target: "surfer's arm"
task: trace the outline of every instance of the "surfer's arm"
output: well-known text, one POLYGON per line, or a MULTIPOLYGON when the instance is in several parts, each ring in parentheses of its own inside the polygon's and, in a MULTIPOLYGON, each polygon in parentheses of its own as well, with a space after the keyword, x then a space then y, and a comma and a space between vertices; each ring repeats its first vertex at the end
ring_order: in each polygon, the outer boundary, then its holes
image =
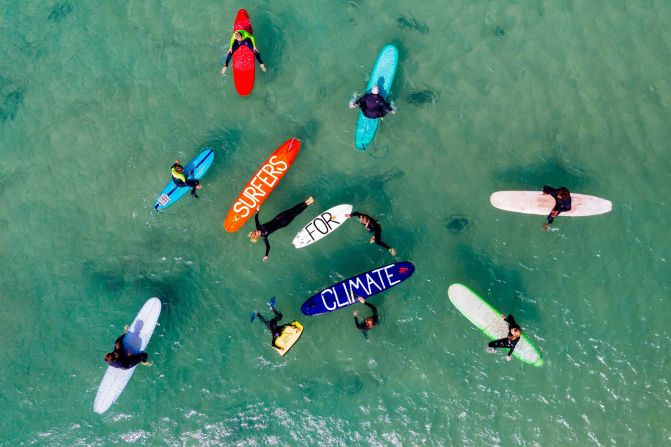
POLYGON ((543 188, 543 194, 549 194, 553 196, 554 197, 559 190, 548 185, 544 185, 543 188))
POLYGON ((357 211, 353 211, 353 212, 349 214, 349 217, 359 217, 363 215, 357 211))
POLYGON ((245 37, 249 38, 252 44, 253 48, 254 51, 258 52, 257 47, 256 49, 255 39, 253 35, 248 33, 247 32, 247 36, 245 37))
POLYGON ((507 355, 509 357, 511 357, 516 346, 520 339, 519 337, 518 339, 509 341, 510 345, 510 348, 507 355))
POLYGON ((255 217, 255 221, 256 229, 260 231, 263 229, 259 221, 258 215, 259 213, 259 209, 257 209, 257 210, 254 217, 255 217))
POLYGON ((369 307, 372 311, 373 313, 372 317, 376 322, 378 318, 378 312, 376 307, 370 303, 366 301, 365 300, 364 304, 369 307))
POLYGON ((266 236, 262 236, 266 249, 264 259, 264 261, 267 260, 270 249, 270 245, 267 237, 266 236))
POLYGON ((234 32, 230 40, 228 52, 229 54, 232 53, 233 47, 234 42, 236 41, 235 34, 234 32))
POLYGON ((513 316, 514 315, 509 314, 507 317, 503 318, 509 325, 512 329, 512 327, 518 327, 519 329, 519 325, 516 322, 513 316))

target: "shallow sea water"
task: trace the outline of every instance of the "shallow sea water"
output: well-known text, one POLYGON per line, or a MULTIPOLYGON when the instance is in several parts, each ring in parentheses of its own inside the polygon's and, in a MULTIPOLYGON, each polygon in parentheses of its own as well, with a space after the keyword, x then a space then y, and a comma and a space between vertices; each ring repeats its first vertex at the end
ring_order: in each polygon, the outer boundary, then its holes
POLYGON ((5 0, 0 7, 0 158, 2 165, 1 301, 0 440, 1 445, 461 445, 470 446, 665 445, 671 443, 668 322, 671 318, 668 219, 669 214, 671 86, 667 62, 671 57, 671 1, 428 1, 270 2, 103 2, 5 0), (313 293, 338 280, 392 261, 390 254, 367 243, 368 234, 354 221, 320 243, 298 251, 290 243, 304 220, 341 202, 379 218, 385 239, 418 268, 411 280, 372 300, 381 309, 381 324, 365 340, 352 324, 351 308, 313 318, 300 316, 300 304, 313 293), (300 155, 261 211, 263 220, 313 194, 317 202, 288 228, 271 236, 270 262, 262 263, 263 247, 246 241, 252 223, 233 235, 222 230, 223 219, 244 184, 277 145, 294 136, 304 141, 300 155), (91 409, 105 366, 101 358, 146 299, 158 295, 165 306, 148 350, 155 366, 138 369, 117 403, 101 417, 91 409), (513 313, 544 354, 545 366, 538 368, 484 353, 485 338, 448 302, 447 286, 463 282, 504 312, 513 313), (593 218, 558 218, 552 232, 541 231, 542 217, 501 212, 488 205, 493 190, 541 188, 545 183, 611 199, 614 212, 593 218), (399 112, 384 121, 369 152, 354 150, 355 115, 346 102, 363 89, 378 51, 388 42, 400 49, 400 65, 391 94, 399 112), (268 73, 259 72, 251 97, 236 95, 231 77, 218 75, 236 11, 241 6, 249 10, 268 73), (204 179, 200 201, 186 198, 159 215, 151 207, 167 180, 173 159, 190 160, 202 146, 215 148, 215 163, 204 179), (296 318, 305 325, 305 336, 284 359, 271 350, 268 331, 248 316, 274 295, 287 320, 296 318))

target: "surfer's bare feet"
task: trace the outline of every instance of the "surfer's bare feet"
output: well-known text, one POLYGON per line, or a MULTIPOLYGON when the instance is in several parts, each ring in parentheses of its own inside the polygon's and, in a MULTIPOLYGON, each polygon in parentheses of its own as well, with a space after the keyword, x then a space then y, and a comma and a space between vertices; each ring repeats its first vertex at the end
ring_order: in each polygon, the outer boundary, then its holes
POLYGON ((221 71, 222 72, 220 72, 222 76, 225 76, 227 68, 228 67, 224 66, 221 71))
POLYGON ((202 185, 198 184, 200 185, 196 185, 195 188, 199 190, 200 189, 202 189, 202 185))
POLYGON ((491 347, 487 347, 486 350, 486 352, 491 354, 495 353, 495 349, 491 347))
POLYGON ((549 231, 550 225, 548 223, 544 223, 542 228, 547 231, 548 229, 549 231))
POLYGON ((389 252, 392 256, 396 256, 396 250, 394 248, 390 248, 389 251, 389 252))
POLYGON ((128 332, 129 328, 129 325, 126 324, 123 329, 124 334, 125 333, 128 332))
POLYGON ((305 201, 306 205, 308 205, 308 206, 312 204, 313 202, 314 204, 314 200, 312 196, 309 196, 305 201))
POLYGON ((264 64, 261 64, 259 65, 261 69, 263 72, 267 72, 267 70, 264 64))
POLYGON ((150 361, 144 361, 140 363, 143 365, 146 366, 151 366, 154 364, 150 361))

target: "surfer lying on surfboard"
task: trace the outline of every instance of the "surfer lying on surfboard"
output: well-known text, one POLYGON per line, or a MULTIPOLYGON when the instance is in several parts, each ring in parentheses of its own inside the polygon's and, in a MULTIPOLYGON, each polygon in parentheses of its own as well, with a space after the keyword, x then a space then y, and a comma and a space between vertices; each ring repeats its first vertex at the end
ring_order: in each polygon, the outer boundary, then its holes
POLYGON ((547 222, 542 226, 546 231, 553 222, 554 218, 558 216, 560 212, 571 211, 571 198, 569 190, 563 186, 557 189, 547 185, 544 185, 543 190, 543 194, 550 194, 555 200, 555 205, 551 212, 547 217, 547 222))
POLYGON ((272 334, 273 338, 271 344, 272 347, 278 349, 284 349, 284 346, 280 346, 275 342, 282 336, 285 329, 291 328, 300 332, 301 329, 296 327, 293 323, 278 326, 279 321, 284 317, 274 306, 275 300, 274 296, 268 304, 270 309, 275 316, 270 320, 266 320, 257 310, 253 315, 265 324, 272 334))
POLYGON ((369 232, 374 233, 370 240, 370 244, 375 243, 387 249, 392 256, 396 256, 396 250, 385 243, 381 239, 381 227, 377 221, 368 215, 357 212, 359 211, 355 211, 350 214, 345 215, 346 218, 353 217, 358 217, 360 222, 364 225, 369 232))
POLYGON ((175 163, 171 167, 171 173, 173 181, 177 187, 192 187, 191 194, 194 198, 199 198, 195 191, 202 188, 197 179, 188 179, 184 172, 184 167, 179 164, 179 160, 175 160, 175 163))
POLYGON ((512 354, 516 346, 520 339, 522 332, 520 327, 516 322, 513 316, 511 315, 506 316, 502 313, 501 318, 508 323, 509 327, 507 337, 489 342, 487 352, 494 353, 496 348, 510 348, 505 360, 510 361, 512 358, 512 354))
POLYGON ((231 39, 227 56, 224 66, 220 72, 224 76, 233 55, 237 49, 244 45, 251 48, 259 64, 259 66, 263 72, 267 71, 260 54, 255 44, 255 40, 253 35, 245 30, 236 30, 231 39))
POLYGON ((353 314, 356 327, 363 332, 366 337, 366 332, 376 326, 379 320, 378 315, 377 309, 376 307, 359 296, 356 296, 359 302, 369 307, 372 311, 373 315, 365 318, 361 323, 358 320, 358 311, 354 309, 353 314))
POLYGON ((389 102, 388 102, 380 95, 378 86, 373 86, 370 93, 367 93, 355 101, 349 103, 349 107, 352 109, 359 107, 364 115, 368 118, 372 119, 383 118, 388 112, 395 113, 394 109, 389 102))
POLYGON ((109 366, 125 370, 130 369, 140 363, 146 366, 151 366, 152 362, 148 361, 148 354, 145 352, 140 352, 135 354, 131 354, 131 351, 126 351, 124 348, 123 342, 129 327, 127 324, 124 328, 123 334, 115 341, 114 351, 106 354, 104 360, 109 366))
POLYGON ((265 255, 263 259, 264 262, 268 260, 268 255, 270 250, 270 246, 268 240, 268 236, 277 230, 285 227, 291 223, 293 219, 305 210, 310 205, 315 201, 311 195, 305 201, 298 204, 291 208, 280 213, 270 221, 264 224, 260 224, 258 216, 261 207, 257 207, 255 218, 256 230, 249 233, 250 242, 256 243, 260 237, 263 238, 266 248, 265 255))

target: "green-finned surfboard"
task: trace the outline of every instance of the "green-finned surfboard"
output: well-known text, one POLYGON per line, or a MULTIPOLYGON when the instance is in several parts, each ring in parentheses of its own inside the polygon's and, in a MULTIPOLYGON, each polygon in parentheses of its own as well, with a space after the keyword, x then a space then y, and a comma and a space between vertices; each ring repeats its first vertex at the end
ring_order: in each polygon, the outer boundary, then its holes
MULTIPOLYGON (((501 313, 496 310, 486 301, 462 284, 455 283, 451 285, 448 290, 448 295, 450 300, 459 311, 479 329, 492 340, 503 338, 508 335, 508 323, 501 318, 501 313)), ((523 332, 520 340, 517 344, 512 355, 526 363, 536 366, 540 366, 544 363, 540 352, 531 340, 523 332)))

